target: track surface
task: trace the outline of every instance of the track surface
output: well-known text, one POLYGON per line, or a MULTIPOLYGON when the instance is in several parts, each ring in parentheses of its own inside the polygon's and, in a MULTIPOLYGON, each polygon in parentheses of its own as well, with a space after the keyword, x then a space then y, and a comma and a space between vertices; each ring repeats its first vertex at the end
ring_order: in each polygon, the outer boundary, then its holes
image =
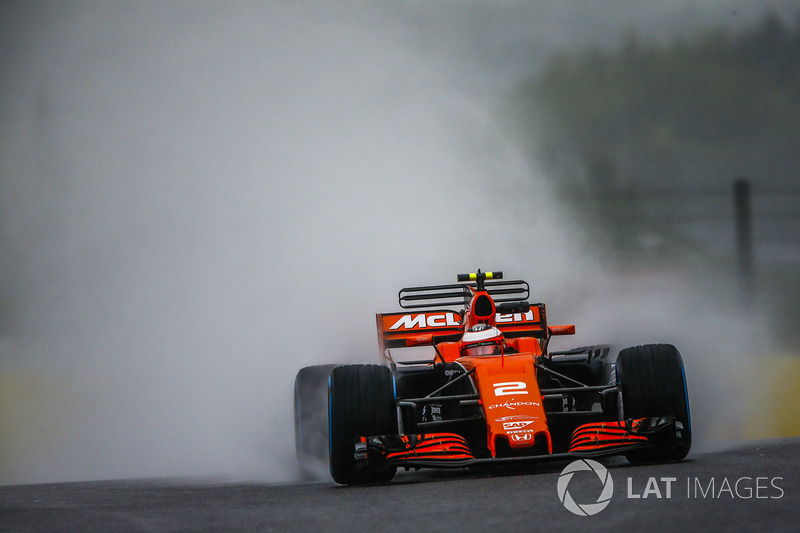
MULTIPOLYGON (((569 513, 559 500, 556 488, 559 474, 567 463, 554 464, 522 473, 481 473, 469 472, 401 473, 390 485, 346 488, 329 483, 282 484, 213 484, 190 481, 150 480, 90 482, 0 487, 0 531, 170 531, 181 530, 336 531, 374 530, 385 531, 533 531, 538 529, 608 531, 696 531, 716 529, 743 531, 797 531, 800 523, 800 438, 754 442, 721 452, 692 455, 683 463, 632 467, 621 461, 606 464, 614 482, 614 495, 608 507, 595 516, 581 517, 569 513), (661 478, 673 478, 669 500, 661 478), (628 494, 643 496, 650 482, 648 498, 628 498, 628 494)), ((576 503, 595 503, 602 489, 600 479, 590 472, 576 474, 567 487, 576 503)))

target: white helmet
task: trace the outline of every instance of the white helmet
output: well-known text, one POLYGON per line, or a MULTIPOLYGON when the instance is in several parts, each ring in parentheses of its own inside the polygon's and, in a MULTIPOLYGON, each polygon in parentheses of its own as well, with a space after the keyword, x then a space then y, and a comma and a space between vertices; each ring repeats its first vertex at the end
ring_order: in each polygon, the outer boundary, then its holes
POLYGON ((462 356, 485 356, 498 355, 503 353, 503 339, 502 334, 498 328, 482 323, 469 329, 463 336, 461 342, 461 352, 462 356))

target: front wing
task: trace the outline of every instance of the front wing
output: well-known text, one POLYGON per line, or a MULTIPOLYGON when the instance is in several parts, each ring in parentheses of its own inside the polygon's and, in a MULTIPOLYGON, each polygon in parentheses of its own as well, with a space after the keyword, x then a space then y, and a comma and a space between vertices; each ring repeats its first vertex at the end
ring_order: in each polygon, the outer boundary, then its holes
POLYGON ((466 440, 462 436, 452 433, 435 433, 415 435, 390 435, 361 437, 355 448, 355 462, 363 467, 379 469, 390 467, 419 468, 463 468, 482 465, 567 460, 579 458, 593 458, 623 454, 636 449, 656 448, 666 451, 673 449, 676 443, 676 437, 682 428, 680 423, 673 417, 654 417, 610 422, 589 423, 580 426, 573 432, 569 450, 565 453, 493 458, 479 458, 474 456, 466 440))

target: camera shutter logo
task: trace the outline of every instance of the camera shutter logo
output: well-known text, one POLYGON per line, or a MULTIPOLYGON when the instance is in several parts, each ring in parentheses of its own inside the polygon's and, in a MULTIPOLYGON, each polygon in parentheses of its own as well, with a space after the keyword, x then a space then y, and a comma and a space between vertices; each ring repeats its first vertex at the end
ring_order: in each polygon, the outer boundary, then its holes
POLYGON ((613 495, 613 480, 605 467, 601 464, 595 461, 587 459, 582 459, 570 463, 560 474, 557 485, 557 490, 560 501, 568 511, 580 516, 591 516, 597 514, 607 507, 613 495), (599 497, 595 503, 579 504, 574 501, 568 490, 568 486, 575 473, 581 471, 593 471, 598 477, 603 487, 599 497))

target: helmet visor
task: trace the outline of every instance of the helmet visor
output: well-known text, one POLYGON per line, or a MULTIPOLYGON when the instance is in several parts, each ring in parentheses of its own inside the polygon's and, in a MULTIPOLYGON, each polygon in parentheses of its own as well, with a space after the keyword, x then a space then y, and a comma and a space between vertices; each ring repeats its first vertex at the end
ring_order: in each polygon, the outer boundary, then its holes
POLYGON ((500 346, 501 348, 501 343, 499 339, 493 339, 467 344, 463 346, 463 354, 467 356, 484 356, 497 355, 501 353, 500 346))

